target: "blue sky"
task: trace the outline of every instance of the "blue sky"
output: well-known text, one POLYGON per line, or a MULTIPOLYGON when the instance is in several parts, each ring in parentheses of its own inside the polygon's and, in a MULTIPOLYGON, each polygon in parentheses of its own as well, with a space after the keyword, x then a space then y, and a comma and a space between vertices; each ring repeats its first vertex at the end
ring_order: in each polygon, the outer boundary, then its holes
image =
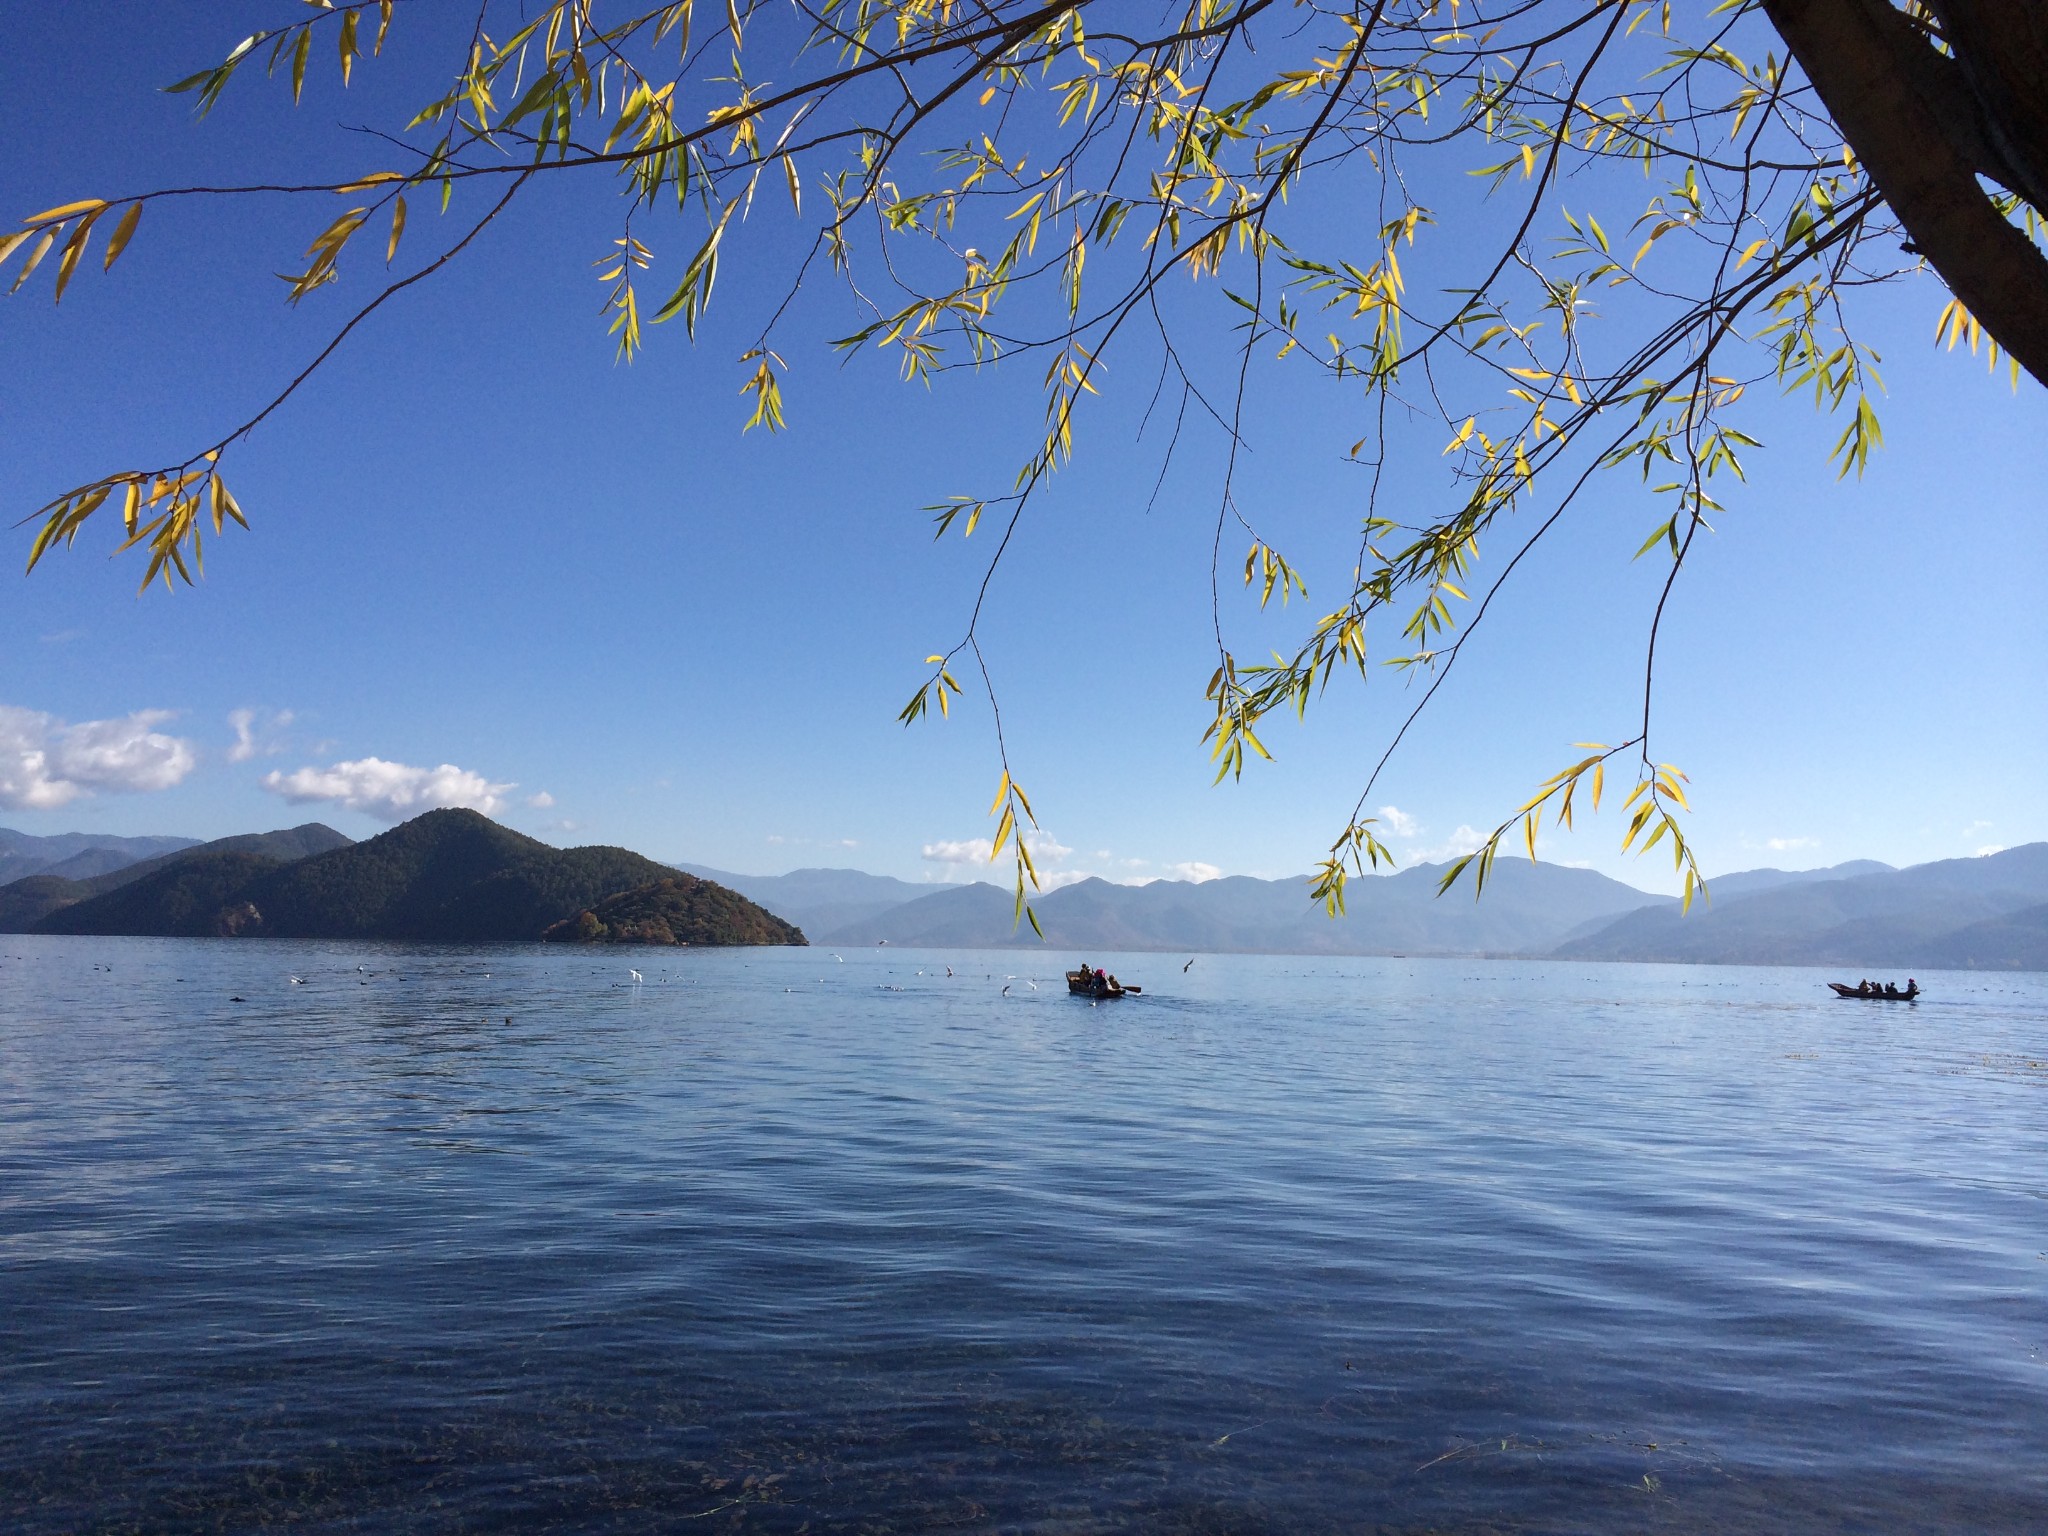
MULTIPOLYGON (((135 597, 140 568, 100 530, 29 578, 0 574, 0 824, 215 836, 318 818, 360 837, 410 806, 467 800, 552 843, 607 842, 744 872, 845 864, 915 879, 969 878, 997 771, 984 704, 906 731, 894 714, 965 617, 984 543, 933 545, 923 504, 1006 481, 1039 409, 1022 373, 909 387, 884 360, 841 363, 817 340, 848 328, 838 293, 808 294, 811 345, 789 351, 790 432, 744 434, 734 366, 755 292, 736 262, 697 347, 666 327, 632 368, 615 366, 591 275, 615 192, 596 184, 538 188, 443 279, 390 305, 241 453, 233 484, 256 526, 213 547, 198 589, 135 597)), ((1930 278, 1870 296, 1861 320, 1886 359, 1885 447, 1862 482, 1838 483, 1824 456, 1837 430, 1802 401, 1760 401, 1750 428, 1770 443, 1681 586, 1663 643, 1660 753, 1693 775, 1693 835, 1708 871, 1872 857, 1907 863, 2048 837, 2044 500, 2048 399, 1930 341, 1944 294, 1930 278)), ((1139 440, 1146 384, 1129 380, 1081 427, 1080 458, 1027 524, 993 599, 986 636, 1016 770, 1042 816, 1053 870, 1130 879, 1213 870, 1275 876, 1308 868, 1342 821, 1404 695, 1389 676, 1272 735, 1279 761, 1216 787, 1203 748, 1215 443, 1193 445, 1148 511, 1160 426, 1139 440)), ((281 201, 152 209, 116 272, 82 271, 57 309, 41 276, 0 308, 0 494, 17 515, 107 466, 168 458, 259 402, 321 345, 354 287, 286 308, 276 279, 327 215, 281 201)), ((153 7, 81 2, 17 18, 14 147, 0 170, 1 211, 167 184, 360 172, 389 158, 345 125, 384 121, 428 95, 429 38, 406 35, 344 95, 325 71, 295 114, 278 85, 240 81, 208 122, 150 87, 194 70, 285 6, 153 7)), ((1656 570, 1628 560, 1653 516, 1627 480, 1612 481, 1545 552, 1376 791, 1406 861, 1460 849, 1587 740, 1629 733, 1656 570)), ((1244 503, 1309 556, 1313 599, 1344 578, 1359 489, 1342 404, 1277 383, 1253 398, 1244 503)), ((1667 889, 1669 862, 1623 857, 1613 814, 1546 841, 1545 854, 1667 889)), ((1403 466, 1425 488, 1440 466, 1403 466)))

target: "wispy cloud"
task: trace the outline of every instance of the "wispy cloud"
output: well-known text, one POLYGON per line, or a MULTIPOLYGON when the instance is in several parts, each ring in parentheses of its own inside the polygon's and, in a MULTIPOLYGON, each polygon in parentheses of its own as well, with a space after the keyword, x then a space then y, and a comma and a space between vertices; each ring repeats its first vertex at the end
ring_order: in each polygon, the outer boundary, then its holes
POLYGON ((923 844, 920 856, 926 861, 948 866, 990 862, 992 855, 992 842, 986 838, 943 840, 923 844))
POLYGON ((1975 849, 1975 856, 1984 857, 2004 851, 2006 845, 2000 844, 1987 844, 1975 849))
POLYGON ((1074 885, 1096 877, 1086 871, 1076 870, 1039 871, 1038 893, 1044 894, 1074 885))
POLYGON ((144 710, 117 718, 71 723, 45 713, 0 704, 0 806, 17 810, 50 810, 96 792, 146 792, 170 788, 188 775, 198 760, 190 741, 157 731, 155 727, 175 717, 170 710, 144 710))
POLYGON ((1764 846, 1774 852, 1792 852, 1821 847, 1819 838, 1807 836, 1775 837, 1765 840, 1764 846))
MULTIPOLYGON (((975 864, 989 864, 992 858, 991 839, 983 838, 939 840, 922 845, 921 856, 924 860, 954 869, 975 864)), ((1034 861, 1040 867, 1041 881, 1046 878, 1046 866, 1058 864, 1072 854, 1073 849, 1061 844, 1049 833, 1041 830, 1024 833, 1024 842, 1034 861)), ((945 878, 961 878, 950 874, 945 878)))
POLYGON ((1433 863, 1457 858, 1477 851, 1485 844, 1486 834, 1462 822, 1443 842, 1431 847, 1413 850, 1408 856, 1416 863, 1433 863))
POLYGON ((1378 808, 1377 814, 1392 835, 1403 839, 1419 836, 1423 829, 1417 818, 1395 806, 1390 804, 1378 808))
POLYGON ((556 803, 555 797, 543 790, 526 797, 525 803, 528 807, 536 809, 548 809, 554 807, 556 803))
POLYGON ((244 762, 260 755, 273 755, 285 749, 278 735, 293 722, 295 715, 288 710, 265 713, 251 708, 239 708, 230 712, 227 719, 237 738, 226 754, 229 762, 244 762))
POLYGON ((491 816, 503 809, 513 783, 495 783, 474 772, 446 763, 430 769, 368 757, 323 768, 305 767, 291 773, 271 772, 262 780, 264 788, 293 803, 329 802, 394 823, 435 808, 469 808, 491 816))

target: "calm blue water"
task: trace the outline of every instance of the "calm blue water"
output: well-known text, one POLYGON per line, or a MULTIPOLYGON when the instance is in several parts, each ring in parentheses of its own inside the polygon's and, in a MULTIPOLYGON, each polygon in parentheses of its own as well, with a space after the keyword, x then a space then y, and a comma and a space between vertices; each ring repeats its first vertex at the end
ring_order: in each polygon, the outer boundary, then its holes
POLYGON ((0 1527, 11 1533, 241 1531, 1608 1531, 2048 1530, 2048 977, 1930 977, 1917 1007, 1835 1002, 1803 971, 1237 957, 1100 957, 1148 995, 1096 1008, 1055 990, 1062 956, 442 949, 0 937, 0 1527))

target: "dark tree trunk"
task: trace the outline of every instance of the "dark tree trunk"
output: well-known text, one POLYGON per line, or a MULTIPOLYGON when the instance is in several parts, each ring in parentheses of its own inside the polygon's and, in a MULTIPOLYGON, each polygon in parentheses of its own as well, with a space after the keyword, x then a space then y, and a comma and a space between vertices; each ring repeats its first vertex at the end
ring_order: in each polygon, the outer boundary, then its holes
POLYGON ((1944 56, 1890 0, 1763 0, 1763 5, 1850 147, 1920 252, 1999 345, 2040 382, 2048 385, 2048 258, 1994 208, 1979 178, 1992 180, 2048 215, 2048 6, 2041 0, 1928 0, 1954 58, 1944 56))

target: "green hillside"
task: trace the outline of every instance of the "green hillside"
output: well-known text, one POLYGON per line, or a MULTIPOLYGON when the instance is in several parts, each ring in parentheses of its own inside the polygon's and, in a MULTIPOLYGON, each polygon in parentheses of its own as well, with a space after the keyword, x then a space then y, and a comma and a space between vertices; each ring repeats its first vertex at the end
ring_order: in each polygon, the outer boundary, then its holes
POLYGON ((720 945, 737 944, 804 945, 807 941, 801 931, 724 886, 686 874, 676 874, 608 898, 548 928, 541 937, 552 942, 677 945, 720 945))
POLYGON ((195 853, 171 860, 147 874, 100 895, 59 908, 42 918, 32 930, 39 933, 200 937, 231 936, 248 923, 241 894, 262 876, 285 867, 277 859, 246 852, 195 853))
MULTIPOLYGON (((321 823, 308 823, 297 827, 264 833, 240 834, 202 844, 190 845, 89 878, 63 878, 45 871, 0 886, 0 932, 62 932, 111 930, 38 926, 54 912, 108 893, 161 871, 183 859, 225 853, 249 854, 280 864, 350 845, 351 839, 321 823)), ((131 913, 141 909, 129 907, 117 909, 131 913)))
MULTIPOLYGON (((674 870, 619 847, 558 850, 466 810, 432 811, 372 839, 286 862, 259 852, 193 850, 124 885, 48 914, 34 926, 37 932, 180 936, 230 936, 455 942, 538 939, 551 926, 619 893, 674 878, 674 870)), ((722 899, 700 898, 702 943, 792 942, 754 935, 790 929, 735 894, 699 881, 722 899)))

